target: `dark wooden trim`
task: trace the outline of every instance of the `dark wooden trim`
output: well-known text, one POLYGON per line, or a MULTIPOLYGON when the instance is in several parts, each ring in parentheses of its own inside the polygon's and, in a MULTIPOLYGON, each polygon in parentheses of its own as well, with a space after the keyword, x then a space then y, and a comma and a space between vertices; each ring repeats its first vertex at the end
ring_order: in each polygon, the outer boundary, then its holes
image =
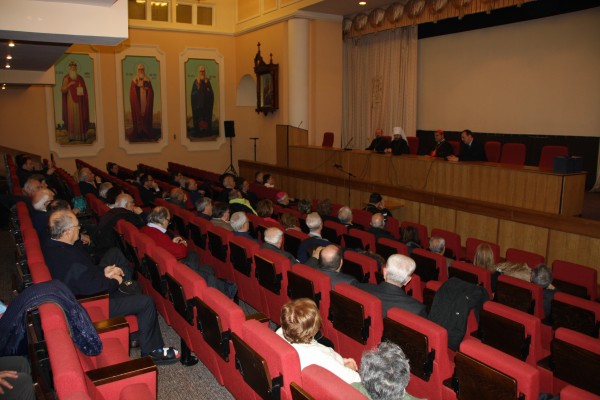
POLYGON ((98 333, 99 334, 125 328, 128 328, 128 323, 124 317, 114 317, 116 318, 107 319, 93 323, 98 333))
POLYGON ((156 373, 157 367, 149 356, 140 358, 93 370, 86 372, 91 381, 97 386, 111 383, 113 382, 148 373, 156 373))

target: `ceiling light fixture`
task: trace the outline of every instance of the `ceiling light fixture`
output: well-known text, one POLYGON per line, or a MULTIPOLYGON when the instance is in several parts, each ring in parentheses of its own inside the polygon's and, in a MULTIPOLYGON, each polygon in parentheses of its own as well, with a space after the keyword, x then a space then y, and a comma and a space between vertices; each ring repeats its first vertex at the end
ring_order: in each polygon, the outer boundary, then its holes
POLYGON ((8 46, 11 47, 15 47, 15 43, 13 41, 9 41, 8 46))
POLYGON ((359 1, 359 3, 358 4, 362 6, 364 6, 368 3, 365 1, 359 1))
POLYGON ((6 57, 7 60, 11 60, 13 58, 9 53, 6 57))
POLYGON ((10 69, 11 67, 11 66, 8 62, 5 66, 6 69, 10 69))

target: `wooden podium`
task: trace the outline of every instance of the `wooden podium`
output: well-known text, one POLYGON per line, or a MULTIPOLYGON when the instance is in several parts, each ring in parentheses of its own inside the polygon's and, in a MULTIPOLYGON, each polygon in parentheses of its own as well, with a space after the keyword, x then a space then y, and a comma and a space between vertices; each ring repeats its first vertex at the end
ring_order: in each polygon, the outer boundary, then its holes
POLYGON ((289 167, 289 146, 293 145, 296 146, 308 146, 308 132, 307 130, 288 125, 276 125, 276 165, 284 167, 289 167))

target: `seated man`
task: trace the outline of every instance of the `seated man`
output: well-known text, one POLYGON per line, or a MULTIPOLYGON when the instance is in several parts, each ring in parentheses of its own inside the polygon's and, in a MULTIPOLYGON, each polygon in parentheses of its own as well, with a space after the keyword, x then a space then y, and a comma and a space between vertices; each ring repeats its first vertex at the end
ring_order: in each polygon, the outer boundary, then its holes
POLYGON ((468 129, 461 132, 461 141, 464 143, 458 156, 451 155, 447 156, 447 160, 455 162, 458 161, 487 161, 484 145, 483 143, 475 139, 473 133, 468 129))
POLYGON ((329 245, 321 249, 319 256, 319 264, 320 270, 330 277, 331 283, 331 287, 333 290, 338 283, 346 283, 351 285, 355 285, 359 283, 353 276, 340 272, 343 264, 343 258, 342 249, 336 245, 329 245))
POLYGON ((54 199, 54 192, 48 189, 42 189, 33 194, 32 201, 33 211, 31 214, 31 219, 34 227, 40 239, 48 234, 48 218, 47 207, 54 199))
POLYGON ((212 216, 213 207, 212 206, 212 200, 208 197, 203 197, 194 203, 197 211, 196 214, 198 216, 209 221, 211 220, 212 216))
POLYGON ((366 150, 372 150, 378 152, 382 152, 385 150, 387 143, 386 139, 383 136, 383 129, 378 127, 375 131, 375 136, 368 147, 367 146, 366 150))
POLYGON ((449 142, 445 140, 445 134, 443 130, 438 130, 434 133, 434 137, 436 144, 434 150, 430 154, 432 157, 443 158, 454 155, 454 150, 452 146, 449 142))
POLYGON ((389 309, 393 307, 398 307, 421 316, 426 317, 426 309, 424 304, 405 293, 403 287, 408 284, 416 268, 415 261, 405 255, 395 254, 388 258, 386 266, 383 268, 384 282, 377 285, 362 283, 355 286, 379 298, 382 303, 382 314, 385 318, 389 309))
POLYGON ((383 214, 379 213, 376 213, 372 215, 370 226, 371 224, 371 228, 367 231, 374 235, 376 239, 383 238, 392 239, 390 240, 395 240, 392 234, 385 229, 385 220, 383 214))
POLYGON ((107 252, 99 264, 95 265, 85 250, 80 247, 78 242, 80 225, 74 213, 69 210, 59 210, 51 214, 49 218, 50 238, 43 242, 42 248, 46 263, 53 278, 62 281, 77 297, 109 292, 109 317, 116 317, 134 314, 137 318, 139 329, 139 337, 142 356, 150 355, 156 364, 169 364, 177 361, 178 354, 171 348, 165 350, 159 326, 154 302, 149 296, 140 294, 125 294, 121 285, 124 280, 124 273, 120 266, 127 262, 121 252, 117 249, 107 252))
POLYGON ((386 153, 392 153, 393 155, 410 154, 409 144, 408 144, 405 133, 401 127, 393 127, 393 138, 389 145, 385 150, 386 153))
POLYGON ((550 315, 551 311, 551 305, 556 289, 552 284, 553 278, 553 274, 551 269, 544 264, 540 264, 531 270, 531 282, 540 286, 544 289, 543 292, 543 300, 544 314, 546 318, 550 315))
POLYGON ((209 287, 213 287, 220 291, 229 297, 234 298, 237 292, 237 287, 234 283, 217 279, 213 269, 208 265, 200 263, 198 254, 188 249, 187 241, 180 236, 174 236, 167 230, 171 217, 169 210, 165 207, 159 206, 153 209, 148 215, 147 220, 148 224, 139 230, 152 239, 153 239, 157 246, 166 250, 170 253, 182 263, 186 265, 201 276, 209 287))
POLYGON ((323 226, 322 220, 318 213, 314 212, 307 215, 306 220, 307 227, 309 228, 309 238, 302 241, 298 249, 298 261, 301 263, 305 263, 310 258, 311 254, 308 250, 310 249, 314 249, 318 246, 326 246, 331 243, 327 240, 321 237, 321 233, 323 226))
POLYGON ((419 400, 406 392, 407 387, 410 379, 410 366, 409 361, 400 347, 395 343, 384 341, 378 347, 367 352, 363 353, 359 372, 362 382, 358 382, 352 383, 352 386, 370 399, 375 400, 387 400, 391 399, 400 400, 419 400))
MULTIPOLYGON (((446 250, 445 245, 445 239, 441 237, 433 236, 431 236, 429 242, 429 251, 436 254, 445 255, 446 250)), ((455 260, 453 259, 445 256, 446 260, 447 267, 450 267, 452 262, 455 260)))
POLYGON ((233 230, 235 236, 239 236, 244 237, 253 241, 257 242, 256 238, 253 237, 249 232, 249 220, 244 212, 239 211, 232 214, 230 220, 230 224, 233 230))
POLYGON ((353 224, 353 217, 352 210, 347 206, 342 206, 338 211, 338 217, 339 223, 343 224, 348 229, 352 227, 354 227, 353 224))
POLYGON ((290 261, 290 265, 296 264, 298 262, 294 256, 290 253, 282 249, 283 239, 283 232, 278 228, 274 227, 270 227, 265 230, 264 235, 264 242, 261 247, 275 252, 284 256, 290 261))
POLYGON ((139 175, 139 192, 143 204, 139 206, 145 207, 152 206, 156 198, 164 197, 157 183, 151 175, 143 173, 139 175))
POLYGON ((100 217, 94 234, 92 243, 97 252, 102 253, 113 247, 117 246, 116 238, 114 233, 114 229, 119 220, 124 220, 134 225, 135 227, 140 228, 144 226, 146 217, 141 208, 136 206, 133 197, 125 193, 117 195, 113 208, 100 217))
POLYGON ((216 203, 212 208, 212 217, 210 222, 214 225, 230 231, 233 231, 229 221, 230 217, 230 212, 228 204, 224 203, 216 203))
POLYGON ((378 193, 375 192, 370 195, 369 204, 363 210, 368 211, 373 214, 377 213, 381 213, 387 219, 388 216, 393 216, 389 210, 385 208, 385 204, 382 196, 378 193))
POLYGON ((94 173, 87 167, 84 167, 79 170, 78 175, 79 183, 78 183, 82 197, 89 193, 93 194, 97 197, 100 197, 99 193, 98 186, 101 182, 100 177, 96 177, 94 173))

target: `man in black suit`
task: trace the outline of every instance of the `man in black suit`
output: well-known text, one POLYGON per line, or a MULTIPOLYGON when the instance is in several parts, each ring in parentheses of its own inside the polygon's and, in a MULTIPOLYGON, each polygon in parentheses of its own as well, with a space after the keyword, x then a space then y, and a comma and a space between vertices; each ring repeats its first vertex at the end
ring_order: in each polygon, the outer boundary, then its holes
POLYGON ((319 246, 326 246, 331 243, 327 240, 321 237, 321 233, 323 226, 322 220, 318 213, 314 212, 307 215, 306 220, 307 227, 309 228, 309 238, 302 241, 298 249, 297 259, 301 263, 305 263, 311 256, 310 252, 319 246))
POLYGON ((93 236, 92 244, 97 252, 103 253, 113 247, 118 246, 114 232, 114 229, 119 220, 124 220, 129 222, 139 229, 146 225, 146 215, 140 207, 136 206, 133 197, 125 192, 116 196, 115 204, 113 208, 100 217, 93 236))
POLYGON ((239 236, 244 237, 253 241, 257 242, 256 238, 253 237, 249 232, 249 222, 245 212, 239 211, 234 213, 233 213, 230 219, 230 224, 232 229, 235 236, 239 236))
POLYGON ((393 155, 410 154, 409 144, 405 138, 404 130, 400 127, 393 127, 393 138, 385 150, 386 153, 392 153, 393 155))
POLYGON ((333 290, 338 283, 346 283, 351 285, 355 285, 359 282, 352 276, 340 272, 343 262, 343 256, 341 248, 335 245, 328 245, 321 250, 319 257, 319 264, 320 270, 330 277, 331 283, 331 287, 333 290))
POLYGON ((372 215, 370 224, 371 228, 367 231, 374 235, 376 239, 383 238, 391 239, 392 240, 396 240, 391 233, 385 229, 385 220, 383 214, 377 213, 372 215))
POLYGON ((89 168, 84 167, 79 170, 78 177, 79 181, 78 183, 82 197, 89 193, 93 194, 99 198, 98 184, 101 183, 101 179, 94 174, 89 168))
POLYGON ((471 131, 467 129, 461 133, 461 138, 463 145, 460 153, 458 157, 454 156, 448 156, 447 159, 449 161, 487 161, 487 160, 483 143, 475 140, 471 131))
POLYGON ((124 281, 124 273, 120 266, 127 262, 123 255, 117 249, 107 252, 99 264, 95 264, 89 255, 79 244, 79 237, 80 223, 71 210, 60 210, 51 214, 49 218, 50 238, 44 241, 42 248, 46 263, 53 278, 61 281, 76 295, 92 295, 109 292, 109 317, 114 317, 135 314, 138 320, 140 345, 142 356, 150 355, 155 363, 169 364, 178 361, 175 352, 169 352, 165 355, 163 349, 163 341, 153 300, 149 296, 140 294, 125 294, 121 291, 126 289, 121 285, 124 281))
POLYGON ((298 263, 295 257, 290 253, 282 249, 283 239, 283 232, 278 228, 274 227, 270 227, 265 230, 264 235, 264 242, 261 247, 265 249, 271 250, 286 257, 290 261, 290 265, 298 263))
POLYGON ((445 140, 445 134, 443 130, 438 130, 434 133, 434 137, 436 144, 434 149, 430 154, 432 157, 443 158, 454 155, 454 150, 452 146, 449 142, 445 140))
POLYGON ((384 152, 385 149, 387 145, 387 141, 386 140, 383 136, 383 131, 380 127, 375 130, 375 137, 372 141, 370 145, 365 149, 368 150, 372 150, 378 152, 384 152))
POLYGON ((403 288, 410 280, 416 268, 415 261, 405 255, 395 254, 388 258, 386 266, 383 268, 384 282, 377 285, 362 283, 355 286, 379 298, 382 303, 382 313, 385 317, 389 309, 393 307, 398 307, 423 317, 427 316, 425 305, 417 300, 406 294, 403 288))

